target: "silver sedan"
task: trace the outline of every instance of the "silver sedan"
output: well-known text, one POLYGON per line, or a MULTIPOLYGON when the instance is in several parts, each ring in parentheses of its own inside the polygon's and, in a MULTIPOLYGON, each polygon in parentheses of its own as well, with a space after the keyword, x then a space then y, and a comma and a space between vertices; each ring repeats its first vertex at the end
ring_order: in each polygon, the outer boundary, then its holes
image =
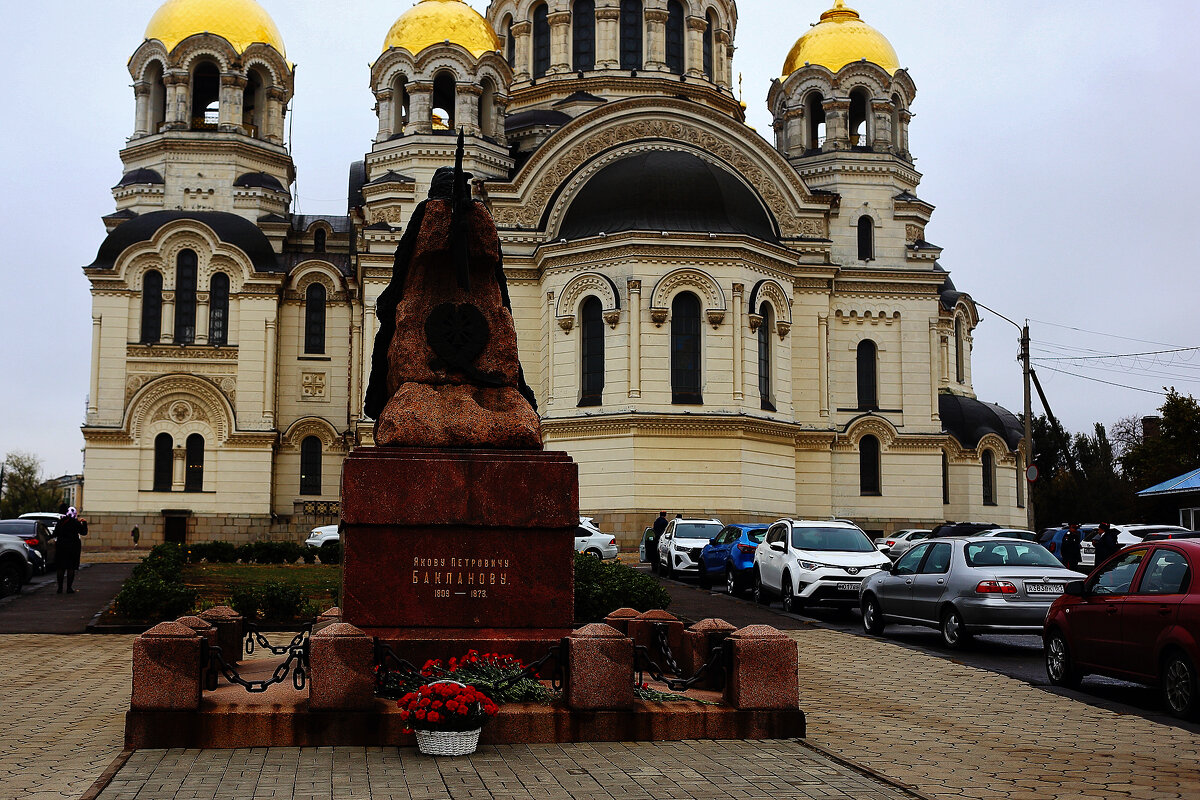
POLYGON ((862 582, 859 595, 866 632, 879 635, 888 623, 923 625, 939 629, 946 645, 955 649, 964 645, 972 635, 991 633, 1041 635, 1045 617, 1053 600, 1063 593, 1064 584, 1087 576, 1065 569, 1042 545, 1024 540, 979 536, 922 541, 906 552, 889 570, 871 575, 862 582))
POLYGON ((930 536, 932 530, 926 529, 903 529, 895 532, 890 536, 875 538, 874 543, 877 549, 894 561, 918 542, 930 536))

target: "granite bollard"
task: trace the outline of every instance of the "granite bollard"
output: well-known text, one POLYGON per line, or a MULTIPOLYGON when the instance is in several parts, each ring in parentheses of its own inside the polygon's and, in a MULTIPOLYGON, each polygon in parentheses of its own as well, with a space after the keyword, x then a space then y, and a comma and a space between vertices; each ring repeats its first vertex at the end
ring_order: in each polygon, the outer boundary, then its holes
POLYGON ((347 623, 335 622, 313 634, 310 640, 309 706, 311 710, 332 711, 370 710, 374 705, 374 641, 360 629, 347 623))
POLYGON ((795 642, 777 629, 766 625, 752 625, 740 629, 729 635, 728 640, 732 645, 731 664, 724 692, 726 704, 740 710, 798 709, 798 656, 795 642))
MULTIPOLYGON (((681 650, 677 655, 677 661, 685 677, 691 677, 708 662, 711 654, 736 628, 731 624, 721 619, 709 618, 696 623, 686 630, 683 635, 681 650)), ((710 670, 696 683, 697 688, 718 689, 723 685, 724 679, 723 670, 710 670)))
POLYGON ((202 688, 201 637, 191 628, 177 622, 163 622, 151 628, 136 639, 133 646, 133 658, 131 708, 136 711, 186 710, 199 710, 202 688))
POLYGON ((242 658, 244 627, 244 618, 229 606, 216 606, 202 612, 199 617, 215 626, 217 630, 217 644, 221 649, 221 653, 226 663, 233 665, 242 658))
POLYGON ((567 637, 568 666, 564 694, 568 708, 584 710, 619 710, 631 708, 633 701, 633 642, 612 626, 601 623, 591 623, 576 630, 567 637))
POLYGON ((604 622, 617 630, 624 635, 628 635, 628 624, 630 620, 638 617, 639 613, 636 609, 624 607, 610 612, 606 617, 604 622))
POLYGON ((180 624, 184 625, 192 629, 199 635, 206 639, 210 647, 218 645, 218 631, 215 626, 203 619, 197 616, 182 616, 175 621, 180 624))
POLYGON ((684 629, 683 623, 670 613, 659 609, 653 609, 642 613, 628 622, 627 634, 636 646, 646 647, 651 656, 665 672, 669 672, 670 668, 661 657, 662 655, 655 631, 657 625, 666 625, 667 644, 676 660, 681 648, 684 629))
POLYGON ((330 608, 318 615, 313 626, 312 633, 314 634, 334 623, 341 622, 341 609, 335 606, 330 608))

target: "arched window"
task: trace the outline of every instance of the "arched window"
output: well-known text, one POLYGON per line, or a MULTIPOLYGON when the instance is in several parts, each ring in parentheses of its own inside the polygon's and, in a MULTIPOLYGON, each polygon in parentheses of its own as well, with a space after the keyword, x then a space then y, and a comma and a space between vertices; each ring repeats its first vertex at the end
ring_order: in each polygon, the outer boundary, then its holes
POLYGON ((870 135, 872 126, 869 112, 870 106, 870 99, 866 90, 860 87, 852 90, 850 94, 849 124, 850 143, 852 147, 870 147, 870 135))
POLYGON ((325 354, 326 288, 319 282, 313 282, 308 287, 305 294, 305 316, 304 349, 305 354, 325 354))
POLYGON ((511 15, 506 15, 503 26, 505 33, 505 37, 506 55, 509 66, 515 70, 516 66, 515 55, 515 38, 513 32, 513 20, 511 15))
POLYGON ((166 109, 166 91, 162 64, 154 60, 146 71, 145 79, 150 85, 147 108, 147 133, 152 134, 158 133, 160 128, 165 121, 166 109))
POLYGON ((217 66, 211 62, 203 61, 197 65, 191 76, 191 128, 197 130, 216 130, 220 119, 219 110, 220 76, 217 66))
POLYGON ((300 450, 300 485, 299 494, 304 495, 321 495, 321 473, 322 443, 320 438, 316 436, 308 436, 302 440, 300 450))
POLYGON ((771 350, 770 333, 773 327, 772 309, 769 303, 763 302, 760 307, 759 312, 762 320, 757 331, 758 343, 758 380, 761 409, 771 411, 777 410, 772 400, 771 371, 771 350))
POLYGON ((323 253, 326 251, 327 233, 324 228, 319 227, 314 230, 314 253, 323 253))
POLYGON ((857 345, 857 406, 859 410, 874 410, 878 408, 877 385, 877 346, 871 339, 864 339, 857 345))
POLYGON ((881 495, 880 464, 880 442, 875 436, 866 435, 861 438, 859 446, 860 464, 860 494, 865 495, 881 495))
POLYGON ((685 61, 684 50, 684 13, 682 4, 676 0, 670 0, 667 5, 668 15, 666 26, 665 54, 667 67, 672 72, 680 74, 684 72, 685 61))
POLYGON ((392 83, 392 131, 394 135, 403 133, 409 121, 409 96, 407 90, 407 77, 399 74, 392 83))
POLYGON ((543 3, 534 10, 533 17, 533 75, 535 79, 544 76, 549 69, 551 60, 550 33, 548 18, 548 6, 543 3))
POLYGON ((172 486, 173 456, 173 440, 171 434, 163 432, 157 435, 154 442, 153 491, 160 492, 171 491, 172 486))
POLYGON ((806 111, 805 118, 807 122, 807 140, 805 144, 807 152, 822 149, 825 139, 826 133, 826 122, 823 96, 818 92, 812 92, 805 98, 806 111))
POLYGON ((576 0, 573 6, 572 29, 573 70, 577 71, 589 71, 595 68, 595 0, 576 0))
POLYGON ((943 504, 950 504, 950 489, 948 455, 942 450, 941 457, 942 493, 942 498, 943 504))
POLYGON ((161 312, 163 279, 161 273, 155 270, 147 271, 143 278, 141 325, 140 343, 150 344, 159 343, 161 336, 161 312))
POLYGON ((581 393, 579 407, 601 405, 605 376, 605 359, 604 326, 601 301, 595 295, 586 299, 581 307, 581 393))
POLYGON ((229 277, 224 273, 219 272, 214 274, 210 282, 209 335, 209 343, 213 345, 226 345, 228 340, 229 298, 229 277))
POLYGON ((454 75, 447 71, 440 71, 435 75, 433 87, 432 102, 432 126, 434 130, 447 130, 454 131, 456 127, 455 113, 456 101, 456 80, 454 75))
POLYGON ((964 382, 965 374, 964 339, 962 321, 962 317, 956 317, 954 325, 955 347, 955 359, 956 381, 960 384, 964 382))
POLYGON ((194 342, 196 317, 197 262, 197 254, 189 249, 183 249, 177 256, 175 287, 174 335, 173 340, 175 344, 190 344, 194 342))
POLYGON ((501 132, 496 130, 495 119, 495 98, 496 94, 494 82, 489 78, 484 78, 481 84, 481 91, 478 101, 478 117, 482 135, 488 137, 498 137, 501 132))
POLYGON ((715 80, 714 75, 714 33, 716 26, 716 20, 714 14, 710 11, 707 16, 707 24, 703 34, 702 46, 703 52, 703 69, 706 76, 710 81, 715 80))
POLYGON ((263 123, 265 116, 265 93, 264 82, 258 70, 252 69, 247 72, 247 82, 243 94, 243 111, 242 126, 248 135, 255 137, 261 137, 263 130, 263 123))
POLYGON ((633 70, 642 68, 643 48, 643 17, 641 0, 621 0, 619 27, 620 69, 633 70))
POLYGON ((671 323, 671 376, 673 404, 701 404, 701 351, 700 302, 696 295, 684 291, 675 297, 672 304, 671 323))
POLYGON ((874 246, 874 219, 868 215, 863 215, 858 219, 857 226, 858 260, 863 261, 871 261, 875 259, 874 246))
POLYGON ((204 448, 204 437, 196 432, 186 438, 185 492, 203 492, 204 448))
POLYGON ((982 454, 982 499, 984 505, 996 505, 996 466, 994 453, 990 450, 984 450, 982 454))

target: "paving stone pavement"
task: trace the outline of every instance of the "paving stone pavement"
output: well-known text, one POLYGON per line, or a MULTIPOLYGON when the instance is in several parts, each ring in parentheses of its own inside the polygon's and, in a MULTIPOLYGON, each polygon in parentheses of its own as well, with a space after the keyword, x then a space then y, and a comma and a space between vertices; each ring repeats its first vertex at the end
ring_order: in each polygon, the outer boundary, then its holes
MULTIPOLYGON (((809 743, 934 798, 1011 798, 1017 800, 1200 798, 1200 737, 1187 731, 1100 709, 991 673, 874 640, 810 627, 790 633, 799 648, 803 707, 809 715, 809 743)), ((909 795, 794 742, 621 743, 487 747, 468 759, 431 759, 406 748, 268 748, 233 750, 147 750, 134 753, 103 792, 99 800, 216 800, 220 798, 340 798, 572 800, 751 800, 871 798, 898 800, 909 795)), ((79 798, 121 751, 124 712, 129 701, 131 636, 3 635, 0 646, 0 800, 79 798)))

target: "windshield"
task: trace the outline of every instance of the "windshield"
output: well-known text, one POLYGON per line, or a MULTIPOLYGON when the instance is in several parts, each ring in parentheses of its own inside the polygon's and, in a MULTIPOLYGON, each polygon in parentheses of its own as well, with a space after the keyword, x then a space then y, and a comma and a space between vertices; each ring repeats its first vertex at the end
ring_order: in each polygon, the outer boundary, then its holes
POLYGON ((854 528, 794 527, 792 531, 792 547, 803 550, 814 551, 863 552, 877 552, 874 545, 861 530, 854 528))
POLYGON ((995 542, 997 543, 968 543, 965 548, 965 556, 968 565, 973 567, 1016 566, 1024 567, 1039 566, 1061 568, 1062 564, 1042 546, 1034 543, 995 542))
POLYGON ((0 532, 12 535, 36 535, 36 526, 33 520, 0 520, 0 532))
POLYGON ((675 526, 674 532, 675 538, 698 539, 710 539, 719 534, 722 529, 721 525, 717 523, 680 523, 675 526))

